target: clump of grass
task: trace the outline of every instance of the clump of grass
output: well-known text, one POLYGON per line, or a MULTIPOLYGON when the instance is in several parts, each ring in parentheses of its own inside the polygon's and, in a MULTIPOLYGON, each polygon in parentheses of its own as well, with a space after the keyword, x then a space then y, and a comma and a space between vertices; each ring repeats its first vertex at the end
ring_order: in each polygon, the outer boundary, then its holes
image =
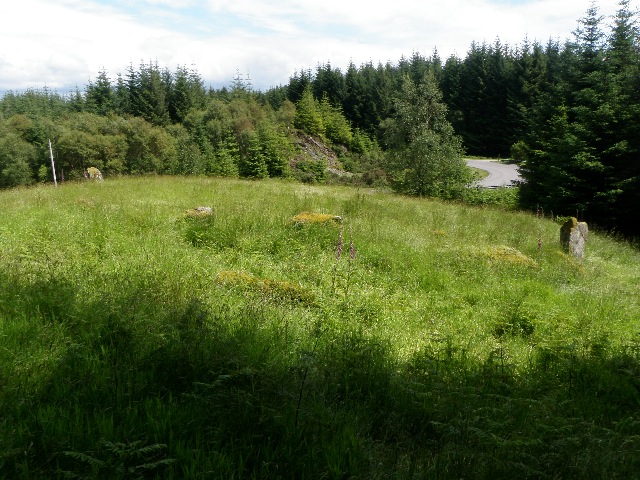
POLYGON ((221 284, 224 285, 240 287, 259 292, 264 295, 271 297, 285 299, 292 301, 299 302, 304 305, 311 306, 315 304, 316 298, 315 294, 309 289, 299 284, 281 280, 275 280, 264 278, 259 278, 244 272, 234 271, 220 271, 215 279, 221 284))
POLYGON ((349 247, 346 273, 338 271, 341 264, 341 260, 343 256, 344 243, 343 232, 343 226, 341 223, 339 232, 338 241, 336 247, 336 259, 333 267, 332 284, 332 293, 335 294, 338 281, 339 273, 342 273, 343 281, 345 298, 348 298, 353 265, 356 255, 356 251, 353 236, 353 230, 351 225, 349 229, 349 247))
POLYGON ((538 263, 533 259, 525 255, 513 247, 501 246, 488 247, 483 253, 491 262, 496 263, 508 264, 533 268, 539 268, 538 263))

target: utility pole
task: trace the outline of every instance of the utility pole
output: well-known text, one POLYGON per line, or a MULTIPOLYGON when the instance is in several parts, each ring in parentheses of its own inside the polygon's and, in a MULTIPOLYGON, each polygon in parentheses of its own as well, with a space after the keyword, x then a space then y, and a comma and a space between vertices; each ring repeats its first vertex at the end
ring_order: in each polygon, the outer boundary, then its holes
POLYGON ((55 168, 54 159, 52 151, 52 145, 50 139, 49 140, 48 144, 49 148, 50 156, 52 168, 54 184, 57 188, 57 182, 55 168))

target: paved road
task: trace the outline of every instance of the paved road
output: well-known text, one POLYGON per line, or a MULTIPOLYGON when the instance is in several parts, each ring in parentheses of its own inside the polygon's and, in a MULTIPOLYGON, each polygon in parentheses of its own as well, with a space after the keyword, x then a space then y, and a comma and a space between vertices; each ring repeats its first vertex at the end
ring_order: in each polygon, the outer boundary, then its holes
POLYGON ((490 173, 488 176, 478 182, 480 186, 491 188, 510 185, 514 182, 521 179, 520 175, 518 171, 518 166, 513 164, 507 164, 489 160, 470 160, 466 160, 468 166, 484 170, 490 173))

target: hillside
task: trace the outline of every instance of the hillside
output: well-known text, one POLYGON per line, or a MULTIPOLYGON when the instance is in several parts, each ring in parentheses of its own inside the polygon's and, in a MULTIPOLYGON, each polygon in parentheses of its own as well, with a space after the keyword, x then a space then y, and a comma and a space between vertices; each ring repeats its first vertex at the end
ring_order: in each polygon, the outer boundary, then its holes
POLYGON ((637 320, 640 316, 640 252, 592 231, 584 260, 569 258, 559 248, 559 224, 527 214, 398 196, 361 188, 308 185, 286 180, 248 180, 147 176, 0 191, 0 338, 0 479, 91 478, 445 478, 636 478, 640 467, 640 340, 637 320))

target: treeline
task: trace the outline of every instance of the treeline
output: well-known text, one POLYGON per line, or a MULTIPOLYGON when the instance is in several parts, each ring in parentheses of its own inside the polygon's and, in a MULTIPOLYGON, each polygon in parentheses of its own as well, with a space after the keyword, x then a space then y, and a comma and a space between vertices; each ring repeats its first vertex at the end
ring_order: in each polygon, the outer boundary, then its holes
POLYGON ((300 132, 294 125, 310 134, 319 135, 338 152, 355 151, 349 158, 362 158, 377 150, 376 144, 353 130, 338 108, 310 97, 303 99, 298 107, 287 100, 276 110, 267 102, 265 94, 252 91, 249 82, 237 76, 230 87, 215 91, 206 88, 198 72, 179 67, 174 73, 151 63, 130 69, 113 83, 104 71, 83 90, 66 96, 46 90, 6 94, 0 103, 0 187, 26 185, 52 178, 47 142, 52 141, 58 176, 65 179, 79 178, 87 167, 97 167, 108 175, 157 173, 162 174, 236 176, 256 178, 298 176, 304 180, 321 180, 325 175, 326 161, 313 161, 299 146, 300 132), (321 128, 309 123, 309 115, 317 117, 321 128))
MULTIPOLYGON (((260 93, 238 74, 228 89, 208 90, 198 72, 183 67, 172 72, 153 63, 132 67, 114 81, 103 72, 83 90, 64 97, 46 90, 6 95, 0 102, 0 186, 27 184, 47 176, 46 141, 51 138, 65 174, 71 178, 91 163, 111 174, 148 173, 237 175, 260 178, 304 173, 306 179, 321 179, 325 170, 300 153, 297 131, 320 137, 331 145, 346 169, 362 175, 370 182, 387 182, 405 193, 428 194, 431 188, 410 186, 397 179, 413 175, 416 182, 435 181, 433 160, 429 171, 418 180, 409 163, 396 155, 399 147, 389 130, 404 115, 398 109, 419 85, 426 97, 446 105, 445 120, 454 128, 467 154, 520 160, 525 181, 519 192, 522 207, 575 215, 609 229, 640 236, 640 229, 627 221, 640 203, 640 45, 635 14, 628 0, 621 0, 615 17, 604 19, 594 3, 579 21, 572 41, 523 42, 519 45, 473 43, 464 59, 453 56, 443 62, 436 51, 429 57, 416 53, 395 63, 351 65, 344 72, 328 63, 294 73, 287 84, 260 93)), ((449 132, 439 118, 439 132, 449 132)), ((460 148, 443 148, 458 155, 460 148)), ((453 146, 458 141, 446 133, 453 146)))

